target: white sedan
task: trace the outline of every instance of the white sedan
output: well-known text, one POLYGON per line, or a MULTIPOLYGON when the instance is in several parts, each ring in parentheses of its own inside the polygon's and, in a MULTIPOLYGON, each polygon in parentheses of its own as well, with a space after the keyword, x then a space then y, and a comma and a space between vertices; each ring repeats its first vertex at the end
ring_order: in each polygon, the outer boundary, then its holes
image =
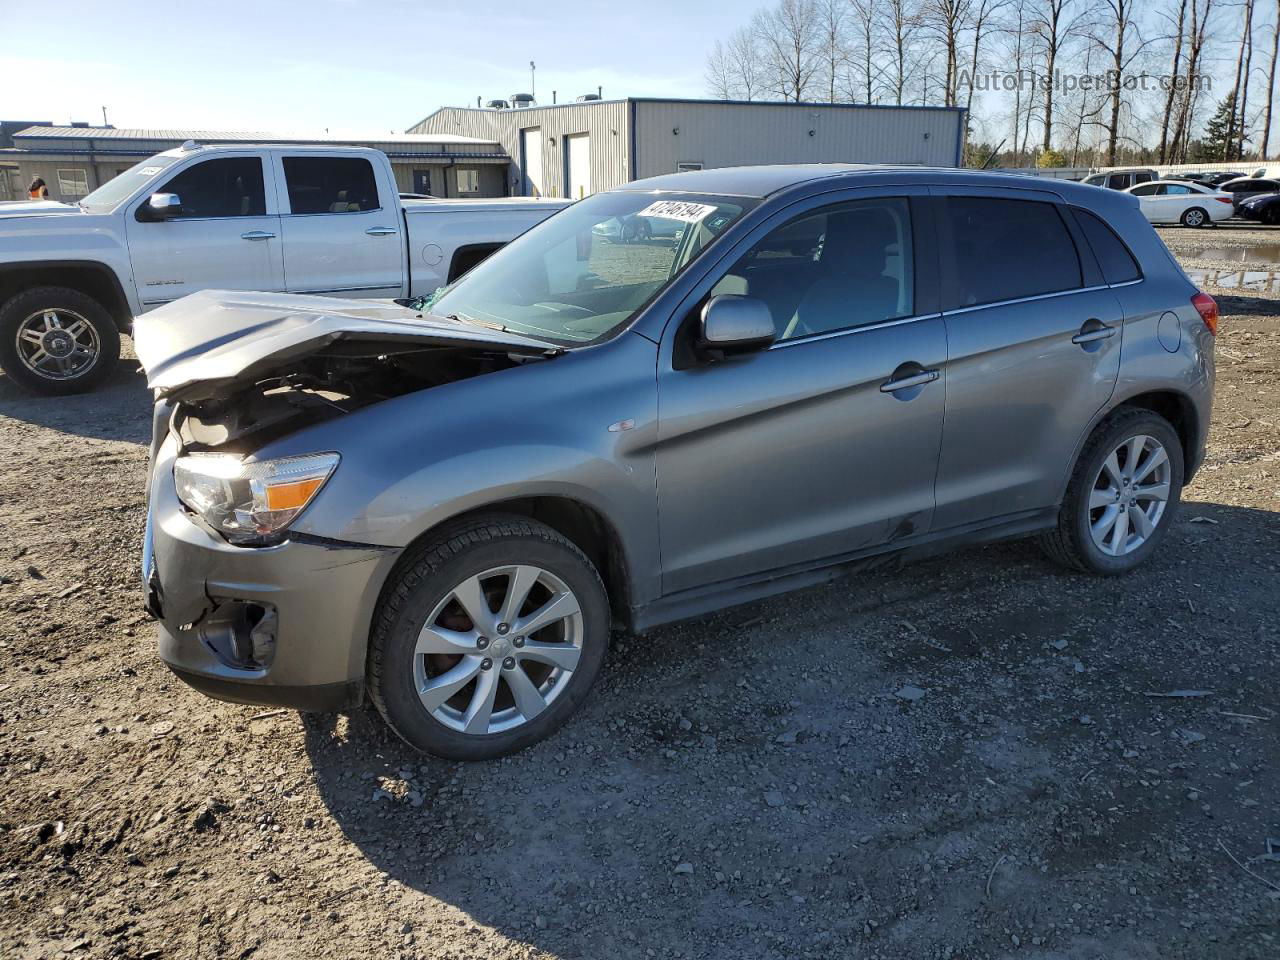
POLYGON ((1231 217, 1234 211, 1231 194, 1222 192, 1214 188, 1189 181, 1173 180, 1159 180, 1134 186, 1124 191, 1139 198, 1140 209, 1151 223, 1178 223, 1190 227, 1203 227, 1231 217))

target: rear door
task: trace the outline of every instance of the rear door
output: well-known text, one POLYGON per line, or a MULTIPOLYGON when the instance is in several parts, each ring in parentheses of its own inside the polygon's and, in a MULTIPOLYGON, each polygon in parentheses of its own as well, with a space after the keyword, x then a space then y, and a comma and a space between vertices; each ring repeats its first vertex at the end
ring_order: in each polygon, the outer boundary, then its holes
POLYGON ((810 566, 930 529, 936 461, 943 423, 945 333, 936 309, 936 255, 922 188, 885 188, 885 197, 858 191, 808 201, 806 211, 780 215, 743 241, 733 259, 705 282, 690 313, 668 326, 658 372, 660 428, 657 462, 664 591, 670 593, 794 566, 810 566), (747 295, 767 303, 779 338, 770 348, 720 359, 699 359, 689 347, 702 303, 719 294, 747 295))
POLYGON ((1053 194, 1039 191, 995 192, 940 187, 939 212, 944 314, 948 342, 946 416, 938 473, 935 529, 952 528, 999 518, 1013 519, 1056 505, 1082 433, 1111 395, 1118 377, 1123 315, 1119 300, 1106 285, 1076 223, 1053 194))
POLYGON ((177 194, 181 201, 180 212, 163 220, 150 220, 145 212, 150 193, 132 202, 124 219, 138 299, 145 310, 207 288, 280 292, 285 289, 278 217, 273 193, 267 189, 263 158, 257 154, 221 154, 188 164, 164 180, 153 192, 177 194))
POLYGON ((363 154, 322 154, 282 150, 273 154, 282 213, 283 260, 286 287, 289 292, 362 297, 396 297, 402 293, 406 267, 404 230, 396 186, 363 154))

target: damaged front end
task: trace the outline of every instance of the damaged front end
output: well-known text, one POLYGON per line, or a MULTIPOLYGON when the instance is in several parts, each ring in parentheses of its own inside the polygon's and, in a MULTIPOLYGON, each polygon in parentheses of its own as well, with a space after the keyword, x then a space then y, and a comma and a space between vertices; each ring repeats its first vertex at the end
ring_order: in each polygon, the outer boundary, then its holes
POLYGON ((560 348, 518 335, 423 315, 399 305, 280 295, 207 292, 184 299, 137 320, 135 346, 156 398, 143 567, 148 609, 158 618, 161 657, 189 684, 222 699, 323 709, 349 705, 361 698, 364 640, 380 584, 399 555, 399 548, 292 533, 289 527, 341 467, 341 450, 320 450, 302 455, 263 459, 257 452, 284 436, 392 398, 554 356, 560 348))

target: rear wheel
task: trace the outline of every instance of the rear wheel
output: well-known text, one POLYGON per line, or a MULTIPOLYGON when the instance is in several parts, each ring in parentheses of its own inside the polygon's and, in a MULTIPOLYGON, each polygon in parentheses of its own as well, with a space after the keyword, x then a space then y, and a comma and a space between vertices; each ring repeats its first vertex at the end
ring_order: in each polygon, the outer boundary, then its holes
POLYGON ((539 741, 559 727, 582 703, 599 672, 608 645, 610 616, 605 590, 595 567, 575 545, 545 525, 519 517, 492 515, 446 529, 420 552, 384 593, 371 636, 369 687, 373 702, 392 729, 414 748, 449 759, 476 760, 503 756, 539 741))
POLYGON ((0 307, 0 366, 11 379, 29 391, 46 395, 66 395, 95 389, 112 373, 120 351, 119 334, 109 313, 94 299, 76 290, 58 287, 38 287, 17 294, 0 307))
POLYGON ((1182 214, 1181 221, 1182 225, 1195 228, 1202 227, 1209 223, 1210 219, 1206 211, 1198 207, 1194 207, 1187 210, 1182 214))
POLYGON ((1105 575, 1127 573, 1147 559, 1167 533, 1179 503, 1184 470, 1181 442, 1171 425, 1161 416, 1142 409, 1124 409, 1100 424, 1081 453, 1060 510, 1057 528, 1041 537, 1041 545, 1050 558, 1073 569, 1105 575))

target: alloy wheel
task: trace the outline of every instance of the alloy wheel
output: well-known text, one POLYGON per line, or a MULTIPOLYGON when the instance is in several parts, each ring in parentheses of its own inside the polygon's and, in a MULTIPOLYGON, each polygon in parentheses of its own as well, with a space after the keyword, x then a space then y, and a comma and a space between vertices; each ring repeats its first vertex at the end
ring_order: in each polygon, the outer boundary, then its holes
POLYGON ((435 606, 418 635, 413 658, 414 685, 423 706, 437 721, 454 730, 475 735, 501 733, 523 725, 541 713, 564 691, 581 657, 585 623, 579 601, 565 582, 544 568, 530 565, 515 565, 486 570, 459 583, 435 606))
POLYGON ((24 366, 33 373, 45 379, 64 381, 81 377, 96 365, 100 358, 102 347, 97 331, 86 318, 75 312, 61 308, 41 310, 28 316, 18 326, 16 334, 17 353, 24 366))
POLYGON ((1110 556, 1125 556, 1140 548, 1154 533, 1165 513, 1171 493, 1171 467, 1168 453, 1162 443, 1151 436, 1140 435, 1126 439, 1106 457, 1092 485, 1089 502, 1089 521, 1092 540, 1099 550, 1110 556))

